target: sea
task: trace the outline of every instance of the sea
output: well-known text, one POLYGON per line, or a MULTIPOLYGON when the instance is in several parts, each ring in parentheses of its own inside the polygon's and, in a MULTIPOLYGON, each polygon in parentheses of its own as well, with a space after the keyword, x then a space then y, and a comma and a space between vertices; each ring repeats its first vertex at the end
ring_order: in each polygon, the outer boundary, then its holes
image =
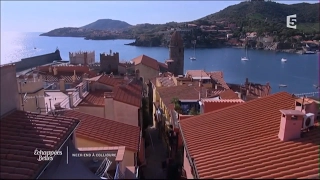
MULTIPOLYGON (((247 77, 251 83, 252 82, 264 84, 270 82, 272 89, 272 93, 283 91, 291 93, 305 93, 318 92, 314 85, 319 85, 319 54, 303 55, 279 52, 259 50, 247 50, 249 61, 241 61, 241 57, 245 55, 245 50, 237 48, 223 48, 209 49, 205 48, 199 49, 197 48, 195 52, 197 60, 192 62, 189 58, 194 55, 194 49, 185 49, 185 70, 200 69, 207 71, 223 71, 225 80, 229 83, 235 83, 239 84, 243 83, 247 77), (279 88, 279 84, 284 84, 288 86, 284 88, 279 88), (282 63, 281 58, 286 58, 288 62, 282 63)), ((20 59, 54 52, 57 48, 59 49, 63 60, 69 60, 68 56, 69 52, 84 51, 95 51, 96 61, 99 61, 99 54, 104 52, 109 53, 111 49, 114 52, 119 52, 120 56, 120 61, 129 61, 134 58, 143 54, 151 57, 163 63, 168 58, 169 54, 168 48, 162 47, 139 47, 126 45, 134 40, 85 40, 82 38, 60 37, 49 37, 39 36, 40 33, 1 32, 1 64, 4 64, 21 60, 20 59)))

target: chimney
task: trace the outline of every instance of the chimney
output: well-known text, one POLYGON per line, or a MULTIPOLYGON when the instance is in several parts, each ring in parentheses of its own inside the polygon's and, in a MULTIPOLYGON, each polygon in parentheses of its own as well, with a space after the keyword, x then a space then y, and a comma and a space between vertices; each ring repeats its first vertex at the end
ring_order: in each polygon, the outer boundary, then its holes
POLYGON ((56 66, 54 66, 53 71, 54 75, 57 75, 58 74, 58 70, 56 66))
POLYGON ((49 73, 53 72, 52 71, 52 66, 49 66, 49 73))
POLYGON ((288 141, 300 138, 301 136, 301 130, 305 114, 303 112, 296 110, 280 110, 281 114, 281 119, 278 137, 281 141, 288 141))
POLYGON ((60 91, 63 92, 66 90, 65 87, 65 79, 59 79, 59 83, 60 91))
POLYGON ((112 50, 108 51, 110 52, 110 55, 112 55, 112 50))
POLYGON ((104 110, 105 114, 105 118, 111 120, 115 120, 114 109, 114 103, 113 96, 114 96, 113 92, 105 92, 104 94, 105 112, 104 110))
POLYGON ((68 92, 69 102, 70 109, 71 107, 72 109, 74 105, 73 104, 73 92, 68 92))

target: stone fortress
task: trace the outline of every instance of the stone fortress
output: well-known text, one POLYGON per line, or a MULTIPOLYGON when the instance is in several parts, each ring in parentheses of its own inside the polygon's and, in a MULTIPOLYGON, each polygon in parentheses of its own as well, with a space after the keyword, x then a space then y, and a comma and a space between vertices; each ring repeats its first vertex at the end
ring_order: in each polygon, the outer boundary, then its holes
POLYGON ((95 51, 81 51, 77 52, 69 52, 69 56, 70 64, 78 65, 79 64, 83 65, 87 65, 95 63, 95 51))

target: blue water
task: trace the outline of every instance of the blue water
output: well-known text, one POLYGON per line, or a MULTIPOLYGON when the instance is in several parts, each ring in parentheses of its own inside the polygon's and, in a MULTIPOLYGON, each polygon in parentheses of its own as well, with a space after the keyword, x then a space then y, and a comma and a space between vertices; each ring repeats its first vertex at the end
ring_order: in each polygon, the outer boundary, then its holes
MULTIPOLYGON (((317 91, 312 84, 319 84, 319 58, 318 54, 308 55, 303 55, 255 50, 248 50, 248 57, 250 60, 246 62, 241 61, 240 58, 245 55, 244 49, 224 48, 218 49, 197 49, 196 52, 197 61, 190 61, 188 57, 193 56, 193 52, 190 48, 185 50, 185 70, 194 69, 203 69, 207 71, 216 71, 220 70, 224 72, 225 81, 232 83, 243 83, 247 76, 251 82, 263 83, 270 82, 272 88, 272 92, 285 91, 292 93, 298 93, 313 92, 317 91), (285 84, 289 87, 280 89, 278 87, 279 84, 285 84), (289 60, 285 63, 281 62, 281 58, 286 58, 289 60)), ((95 50, 96 54, 96 61, 99 61, 99 53, 113 51, 120 52, 120 60, 130 60, 137 56, 144 54, 163 62, 168 58, 168 49, 160 47, 151 48, 143 47, 128 46, 123 44, 132 42, 132 40, 117 40, 99 41, 85 40, 81 38, 55 37, 43 37, 38 35, 41 33, 25 33, 1 32, 1 64, 17 61, 24 58, 53 52, 58 47, 64 60, 68 60, 68 52, 72 52, 81 50, 86 51, 95 50)))

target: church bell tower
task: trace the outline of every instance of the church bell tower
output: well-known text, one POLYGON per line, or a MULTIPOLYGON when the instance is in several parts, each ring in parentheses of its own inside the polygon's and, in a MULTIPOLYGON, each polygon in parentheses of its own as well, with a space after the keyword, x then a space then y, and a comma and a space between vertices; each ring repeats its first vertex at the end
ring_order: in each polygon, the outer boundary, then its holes
POLYGON ((172 61, 168 66, 169 71, 175 75, 176 76, 185 74, 184 73, 184 51, 183 40, 179 32, 175 31, 174 32, 173 34, 172 34, 169 46, 169 57, 172 61))

